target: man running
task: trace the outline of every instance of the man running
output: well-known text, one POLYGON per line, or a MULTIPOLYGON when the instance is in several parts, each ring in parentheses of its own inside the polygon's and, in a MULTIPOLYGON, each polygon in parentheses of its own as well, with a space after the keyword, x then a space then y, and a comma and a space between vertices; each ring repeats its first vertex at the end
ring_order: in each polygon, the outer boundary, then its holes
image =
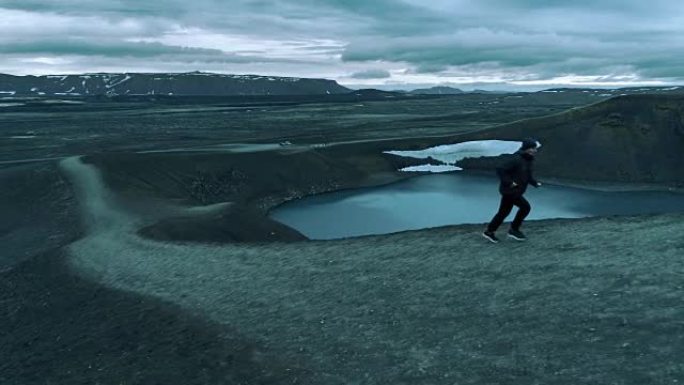
POLYGON ((518 210, 512 223, 509 231, 508 236, 518 241, 523 241, 527 238, 520 230, 523 221, 531 211, 531 207, 529 203, 523 196, 529 184, 538 188, 541 184, 535 180, 532 173, 532 169, 534 158, 541 144, 537 141, 531 139, 527 139, 522 142, 521 148, 514 154, 514 158, 500 167, 497 167, 497 173, 500 179, 500 184, 499 191, 502 196, 499 209, 483 234, 485 238, 494 243, 498 243, 499 241, 495 234, 496 231, 503 222, 507 216, 511 213, 513 206, 517 206, 518 210))

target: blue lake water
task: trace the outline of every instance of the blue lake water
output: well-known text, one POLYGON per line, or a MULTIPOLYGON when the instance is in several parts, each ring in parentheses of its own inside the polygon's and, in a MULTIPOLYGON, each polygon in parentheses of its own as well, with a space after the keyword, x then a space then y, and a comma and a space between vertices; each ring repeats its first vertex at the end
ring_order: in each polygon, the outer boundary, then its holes
MULTIPOLYGON (((497 211, 500 199, 498 191, 498 178, 468 175, 461 173, 452 173, 421 176, 386 186, 323 194, 285 203, 269 213, 271 218, 296 229, 311 239, 331 239, 373 234, 380 234, 455 224, 478 223, 487 223, 497 211)), ((533 207, 528 220, 555 218, 577 218, 595 216, 626 215, 674 212, 684 212, 684 194, 661 192, 607 192, 552 185, 545 185, 538 189, 530 186, 525 196, 533 207)), ((514 209, 507 221, 511 221, 517 208, 514 209)))

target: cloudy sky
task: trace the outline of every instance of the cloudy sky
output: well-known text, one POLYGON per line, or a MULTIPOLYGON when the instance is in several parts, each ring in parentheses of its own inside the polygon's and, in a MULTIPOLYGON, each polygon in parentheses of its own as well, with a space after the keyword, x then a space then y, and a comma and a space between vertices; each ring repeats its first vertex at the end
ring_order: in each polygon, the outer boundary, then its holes
POLYGON ((14 74, 60 74, 90 72, 175 72, 200 71, 225 73, 330 78, 350 87, 411 88, 429 85, 446 84, 468 89, 538 89, 561 85, 602 87, 684 84, 684 3, 680 0, 283 0, 0 0, 0 72, 14 74))

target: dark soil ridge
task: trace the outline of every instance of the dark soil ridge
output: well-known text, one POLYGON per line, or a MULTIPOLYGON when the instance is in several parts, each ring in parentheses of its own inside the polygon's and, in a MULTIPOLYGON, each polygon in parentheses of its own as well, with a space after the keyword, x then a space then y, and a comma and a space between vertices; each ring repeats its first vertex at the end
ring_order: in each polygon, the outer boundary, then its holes
POLYGON ((126 153, 92 156, 85 159, 102 171, 104 181, 128 207, 141 207, 140 200, 163 200, 189 206, 206 205, 224 202, 232 203, 223 212, 203 216, 188 216, 165 218, 140 230, 140 235, 159 240, 206 242, 262 242, 307 240, 304 236, 295 230, 268 218, 269 210, 287 201, 321 193, 391 183, 411 176, 396 172, 397 165, 412 163, 396 157, 373 152, 357 152, 354 144, 328 150, 320 149, 291 152, 286 150, 234 154, 200 153, 170 154, 134 154, 126 153))

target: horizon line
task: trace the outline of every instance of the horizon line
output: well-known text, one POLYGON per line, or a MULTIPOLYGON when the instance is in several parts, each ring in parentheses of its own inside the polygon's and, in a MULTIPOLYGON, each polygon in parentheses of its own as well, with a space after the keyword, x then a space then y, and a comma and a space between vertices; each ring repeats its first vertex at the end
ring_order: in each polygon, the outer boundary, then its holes
POLYGON ((351 90, 374 89, 386 91, 401 91, 436 88, 441 87, 470 92, 474 91, 527 92, 534 92, 557 89, 610 89, 614 90, 636 88, 661 88, 684 87, 684 84, 658 84, 648 85, 626 82, 620 85, 614 83, 603 85, 591 84, 561 83, 544 85, 540 84, 521 84, 517 82, 497 82, 485 83, 481 82, 465 83, 457 83, 449 82, 437 83, 365 84, 361 84, 324 77, 307 77, 274 75, 251 73, 227 73, 195 70, 182 72, 138 72, 132 71, 110 72, 82 72, 60 73, 28 74, 16 74, 0 71, 0 75, 19 77, 77 76, 98 75, 136 74, 141 75, 177 75, 200 74, 223 76, 246 76, 291 79, 325 80, 335 82, 339 85, 351 90))

